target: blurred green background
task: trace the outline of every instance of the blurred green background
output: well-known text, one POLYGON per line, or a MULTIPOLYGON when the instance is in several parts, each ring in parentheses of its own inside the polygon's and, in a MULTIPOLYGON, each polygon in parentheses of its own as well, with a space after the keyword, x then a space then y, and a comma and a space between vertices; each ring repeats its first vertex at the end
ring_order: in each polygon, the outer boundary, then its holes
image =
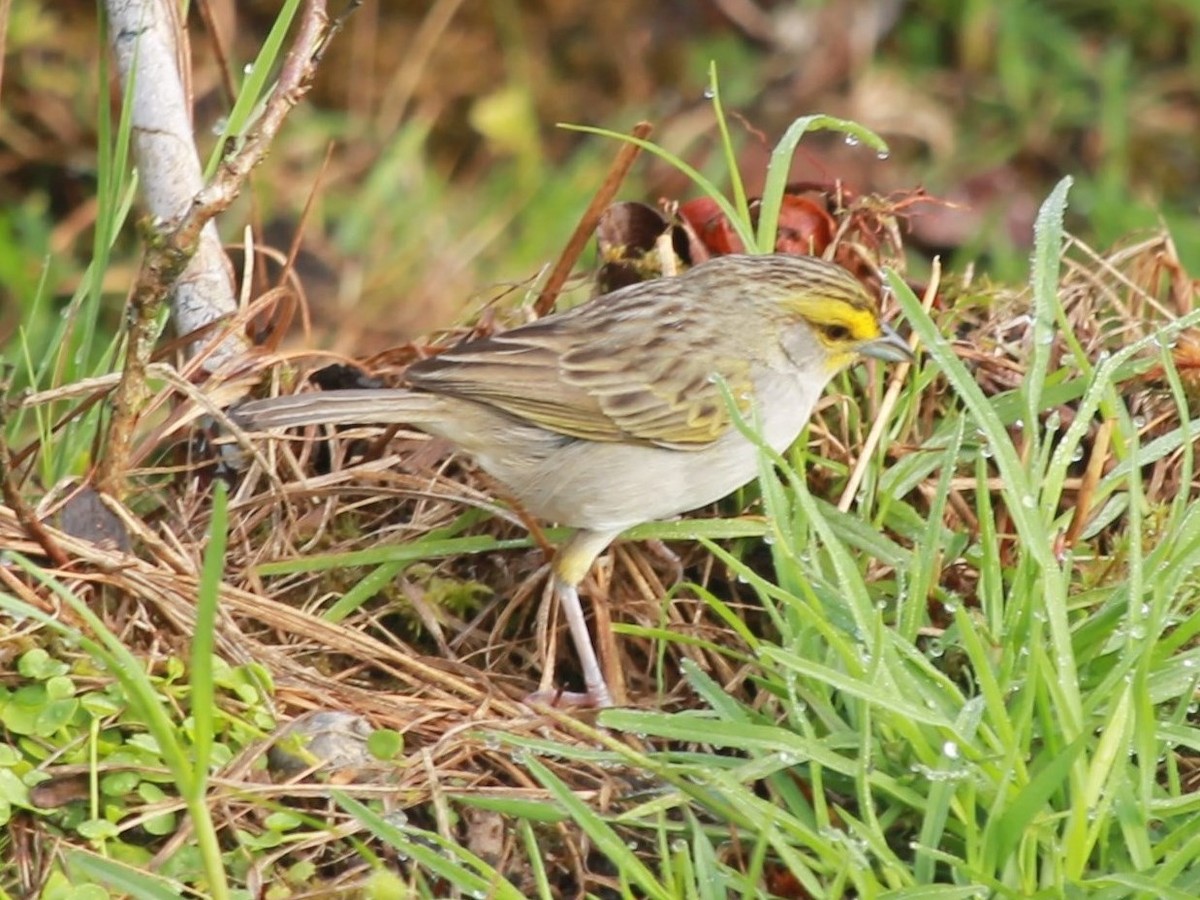
MULTIPOLYGON (((793 118, 818 111, 853 119, 884 135, 893 149, 887 160, 833 138, 806 140, 795 160, 794 179, 882 194, 925 188, 948 204, 922 204, 909 221, 906 240, 914 258, 942 254, 954 270, 970 264, 998 279, 1024 279, 1034 213, 1048 188, 1065 173, 1075 176, 1068 227, 1100 249, 1166 223, 1186 265, 1200 258, 1199 4, 1190 1, 919 0, 590 2, 586 0, 385 2, 364 3, 334 42, 310 99, 295 111, 249 193, 220 222, 231 243, 253 222, 262 240, 287 252, 310 200, 299 266, 321 344, 349 353, 372 352, 448 323, 512 283, 523 284, 555 258, 618 147, 612 141, 562 130, 555 123, 579 123, 624 130, 643 118, 655 124, 653 139, 719 178, 722 168, 706 86, 709 63, 715 60, 749 188, 760 182, 768 150, 793 118)), ((0 127, 0 344, 8 353, 22 321, 34 346, 80 283, 93 252, 98 104, 120 101, 116 86, 103 91, 102 42, 94 4, 16 1, 8 21, 0 127)), ((236 81, 275 18, 278 3, 220 1, 209 4, 211 31, 193 3, 189 21, 197 127, 204 154, 229 103, 214 47, 220 46, 236 81)), ((691 197, 686 180, 656 160, 641 159, 620 197, 654 202, 691 197)), ((138 237, 127 222, 104 278, 114 326, 137 264, 138 237)))

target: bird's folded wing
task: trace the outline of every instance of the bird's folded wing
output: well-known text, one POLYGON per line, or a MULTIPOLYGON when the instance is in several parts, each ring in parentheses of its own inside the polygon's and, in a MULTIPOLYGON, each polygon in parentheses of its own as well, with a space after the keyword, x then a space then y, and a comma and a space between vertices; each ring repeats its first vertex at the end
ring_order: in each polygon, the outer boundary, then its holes
POLYGON ((558 316, 489 338, 473 341, 409 367, 408 381, 417 388, 480 402, 552 431, 577 438, 596 441, 632 441, 681 449, 698 449, 712 442, 731 426, 730 415, 719 382, 723 379, 739 408, 748 409, 751 386, 746 362, 739 360, 715 360, 710 348, 698 348, 696 353, 680 354, 662 346, 654 328, 623 330, 616 334, 593 328, 591 336, 583 332, 594 324, 587 319, 558 316))

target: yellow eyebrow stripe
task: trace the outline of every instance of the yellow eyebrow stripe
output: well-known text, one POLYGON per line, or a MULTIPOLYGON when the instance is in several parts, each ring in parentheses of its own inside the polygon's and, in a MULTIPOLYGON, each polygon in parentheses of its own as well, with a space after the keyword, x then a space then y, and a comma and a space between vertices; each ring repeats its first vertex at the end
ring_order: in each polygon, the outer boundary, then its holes
POLYGON ((873 309, 846 302, 839 297, 835 298, 819 296, 803 296, 788 301, 788 305, 794 313, 798 314, 812 324, 818 336, 824 340, 821 327, 842 326, 849 332, 849 340, 853 342, 873 340, 881 335, 877 317, 873 309))

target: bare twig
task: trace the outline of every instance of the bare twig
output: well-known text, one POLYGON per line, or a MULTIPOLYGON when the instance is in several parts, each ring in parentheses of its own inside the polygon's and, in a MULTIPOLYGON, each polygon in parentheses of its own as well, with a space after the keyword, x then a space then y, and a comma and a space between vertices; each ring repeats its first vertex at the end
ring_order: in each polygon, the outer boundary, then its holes
POLYGON ((1063 541, 1065 548, 1074 548, 1078 542, 1085 526, 1093 511, 1092 507, 1095 491, 1109 459, 1109 450, 1116 421, 1107 418, 1098 429, 1093 443, 1089 460, 1076 499, 1075 509, 1063 541))
MULTIPOLYGON (((544 315, 552 310, 559 294, 588 239, 594 231, 602 213, 612 200, 640 151, 636 144, 626 143, 621 146, 605 179, 587 207, 551 273, 534 306, 537 315, 544 315)), ((652 132, 652 126, 646 122, 639 122, 631 133, 636 138, 644 140, 652 132)))
POLYGON ((180 224, 176 232, 180 242, 186 246, 212 218, 229 207, 238 195, 247 176, 265 157, 287 115, 309 90, 318 65, 328 43, 342 23, 341 17, 331 26, 323 0, 310 0, 306 4, 294 42, 282 65, 279 78, 253 131, 246 138, 238 152, 224 161, 213 181, 196 195, 193 208, 180 224))
MULTIPOLYGON (((133 79, 134 144, 150 210, 160 225, 150 240, 126 313, 127 350, 124 371, 113 397, 113 412, 106 451, 97 470, 97 484, 107 493, 120 496, 137 417, 148 397, 144 379, 156 337, 155 320, 164 300, 174 290, 173 315, 177 332, 187 335, 237 311, 228 263, 212 220, 235 200, 250 172, 262 161, 288 114, 308 90, 324 50, 343 19, 330 27, 323 0, 310 0, 305 5, 293 43, 260 118, 237 152, 225 160, 210 185, 203 186, 175 51, 179 36, 171 27, 174 21, 170 0, 108 0, 114 46, 123 80, 133 79)), ((245 351, 245 341, 229 332, 207 359, 206 368, 212 372, 245 351)))
MULTIPOLYGON (((11 0, 0 0, 0 48, 7 47, 7 29, 11 8, 11 0)), ((4 69, 3 58, 3 54, 0 54, 0 85, 3 85, 3 75, 4 69)))

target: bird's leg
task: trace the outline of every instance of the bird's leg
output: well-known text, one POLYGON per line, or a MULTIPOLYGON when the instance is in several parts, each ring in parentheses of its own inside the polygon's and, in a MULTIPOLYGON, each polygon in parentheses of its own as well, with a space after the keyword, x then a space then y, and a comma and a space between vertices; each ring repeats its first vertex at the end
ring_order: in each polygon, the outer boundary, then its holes
POLYGON ((555 593, 568 624, 583 674, 586 691, 584 702, 599 709, 613 706, 611 694, 601 669, 594 645, 587 627, 581 603, 576 586, 556 580, 555 593))
MULTIPOLYGON (((562 695, 562 699, 602 708, 612 707, 613 700, 598 659, 578 594, 578 586, 588 572, 596 558, 611 542, 619 532, 596 532, 583 530, 576 533, 556 555, 553 564, 554 591, 568 625, 584 677, 586 696, 573 698, 562 695)), ((533 700, 555 699, 534 695, 533 700)))

